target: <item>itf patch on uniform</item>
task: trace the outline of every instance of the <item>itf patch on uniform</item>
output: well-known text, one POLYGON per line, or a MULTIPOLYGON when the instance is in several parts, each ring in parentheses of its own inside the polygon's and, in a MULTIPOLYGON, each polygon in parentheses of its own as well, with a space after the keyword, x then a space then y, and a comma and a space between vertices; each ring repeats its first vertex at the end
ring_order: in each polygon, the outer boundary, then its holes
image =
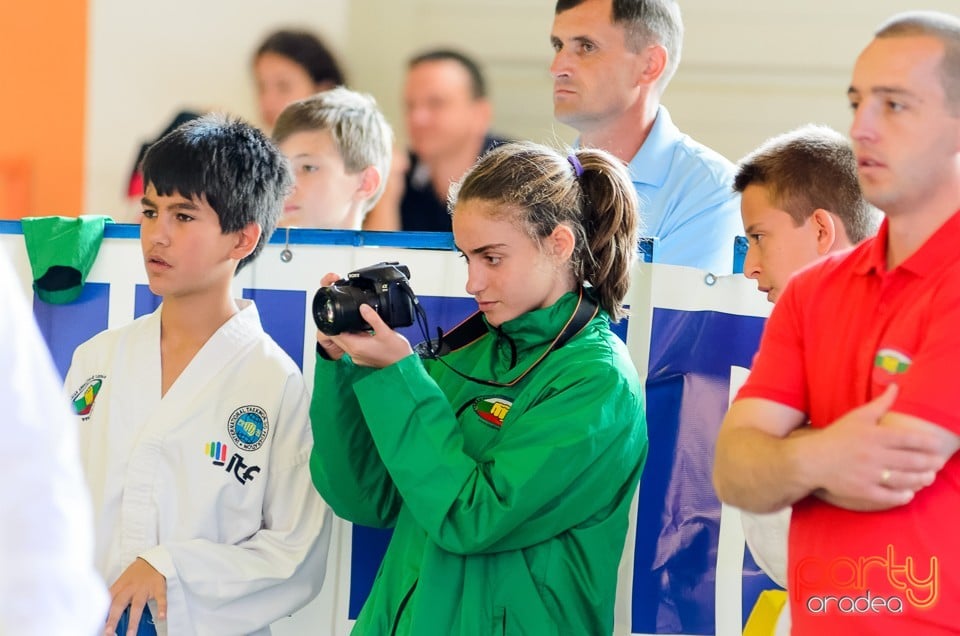
POLYGON ((512 401, 499 397, 481 397, 474 401, 473 405, 473 409, 480 418, 497 428, 501 427, 504 419, 512 406, 512 401))
POLYGON ((76 414, 82 416, 89 416, 98 395, 106 378, 102 375, 95 375, 85 381, 77 391, 72 394, 71 398, 76 414))
POLYGON ((252 405, 247 405, 236 409, 231 415, 228 421, 227 430, 230 437, 237 446, 243 450, 252 451, 259 449, 263 444, 270 429, 266 412, 262 408, 252 405))

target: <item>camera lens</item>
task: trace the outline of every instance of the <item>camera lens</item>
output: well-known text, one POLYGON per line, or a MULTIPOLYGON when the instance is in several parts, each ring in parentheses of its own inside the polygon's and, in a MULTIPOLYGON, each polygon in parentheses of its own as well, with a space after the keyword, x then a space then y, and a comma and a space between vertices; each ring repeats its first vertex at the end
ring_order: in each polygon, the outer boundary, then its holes
POLYGON ((352 286, 335 284, 329 287, 318 289, 314 297, 313 306, 313 315, 315 323, 318 329, 327 335, 335 335, 345 332, 357 332, 369 329, 369 325, 363 320, 359 312, 360 305, 366 303, 377 309, 378 305, 375 294, 352 286))
POLYGON ((315 295, 313 303, 313 315, 316 326, 319 330, 328 335, 336 335, 342 331, 338 318, 342 313, 337 297, 340 294, 338 289, 335 285, 330 287, 318 289, 315 295))
POLYGON ((326 323, 333 323, 335 319, 335 308, 331 299, 327 299, 324 305, 324 310, 323 315, 326 323))

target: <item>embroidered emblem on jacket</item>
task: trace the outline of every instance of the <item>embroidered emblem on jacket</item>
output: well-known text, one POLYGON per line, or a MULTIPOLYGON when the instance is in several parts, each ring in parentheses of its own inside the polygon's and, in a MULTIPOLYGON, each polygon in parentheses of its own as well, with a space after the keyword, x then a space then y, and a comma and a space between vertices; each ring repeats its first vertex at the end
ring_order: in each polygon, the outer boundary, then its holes
POLYGON ((71 397, 76 414, 83 417, 84 420, 88 419, 96 399, 102 387, 103 381, 107 378, 102 375, 95 375, 85 381, 77 391, 73 393, 71 397))
POLYGON ((227 430, 230 437, 239 448, 246 451, 254 451, 260 448, 265 441, 269 428, 268 418, 264 409, 253 405, 247 405, 236 409, 231 415, 228 421, 227 430))
POLYGON ((495 427, 500 428, 512 405, 512 401, 498 397, 488 397, 486 398, 479 398, 473 402, 473 408, 476 414, 482 419, 495 427))
POLYGON ((903 353, 894 349, 889 348, 879 349, 875 357, 874 367, 892 375, 898 375, 906 372, 909 368, 912 361, 910 357, 903 353))
POLYGON ((252 481, 261 470, 260 466, 247 466, 245 459, 240 453, 234 453, 231 457, 228 464, 227 459, 228 445, 219 441, 211 441, 205 445, 205 455, 213 459, 213 465, 218 466, 222 466, 226 465, 225 471, 233 474, 238 481, 244 485, 249 481, 252 481))

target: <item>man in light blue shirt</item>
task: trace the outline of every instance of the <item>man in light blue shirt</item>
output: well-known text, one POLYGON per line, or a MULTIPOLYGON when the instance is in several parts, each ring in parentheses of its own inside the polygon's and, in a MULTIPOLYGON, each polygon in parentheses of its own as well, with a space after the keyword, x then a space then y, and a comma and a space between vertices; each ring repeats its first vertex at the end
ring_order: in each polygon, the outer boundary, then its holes
POLYGON ((731 188, 736 168, 725 158, 680 132, 659 100, 679 63, 683 32, 680 10, 675 0, 558 0, 550 39, 556 52, 551 71, 554 78, 554 112, 558 120, 580 131, 579 145, 602 148, 626 162, 639 196, 644 235, 660 239, 654 251, 654 262, 702 268, 716 274, 732 274, 734 237, 741 232, 738 197, 731 188))

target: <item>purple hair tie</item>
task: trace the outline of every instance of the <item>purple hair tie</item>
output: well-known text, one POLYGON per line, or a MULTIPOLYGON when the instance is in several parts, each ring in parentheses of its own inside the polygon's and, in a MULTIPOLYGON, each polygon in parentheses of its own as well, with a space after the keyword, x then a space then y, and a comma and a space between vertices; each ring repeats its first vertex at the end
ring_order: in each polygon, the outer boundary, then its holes
POLYGON ((570 154, 566 157, 568 161, 571 165, 577 178, 580 178, 583 174, 584 169, 582 165, 579 160, 575 154, 570 154))

